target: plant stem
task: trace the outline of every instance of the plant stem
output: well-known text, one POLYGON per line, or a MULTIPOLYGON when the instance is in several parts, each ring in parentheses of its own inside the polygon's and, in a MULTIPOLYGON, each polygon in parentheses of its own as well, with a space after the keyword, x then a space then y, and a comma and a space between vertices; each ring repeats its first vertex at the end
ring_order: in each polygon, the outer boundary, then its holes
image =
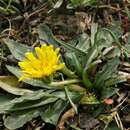
POLYGON ((78 79, 71 79, 73 80, 68 80, 57 82, 53 82, 50 84, 49 85, 53 87, 61 86, 70 84, 79 83, 82 81, 78 79))

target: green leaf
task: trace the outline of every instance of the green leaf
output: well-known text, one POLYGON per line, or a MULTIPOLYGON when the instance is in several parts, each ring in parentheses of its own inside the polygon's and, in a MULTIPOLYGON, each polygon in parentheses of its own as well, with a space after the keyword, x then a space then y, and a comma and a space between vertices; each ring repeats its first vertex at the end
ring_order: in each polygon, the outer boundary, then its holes
POLYGON ((104 33, 103 38, 104 40, 104 37, 106 40, 107 41, 108 40, 109 41, 115 41, 118 46, 120 43, 118 38, 120 38, 116 36, 115 32, 108 28, 100 28, 96 34, 96 38, 95 36, 96 40, 99 39, 101 39, 103 33, 104 33), (105 38, 105 34, 107 35, 107 40, 106 38, 105 38), (101 38, 98 38, 99 37, 101 38))
POLYGON ((77 48, 85 52, 87 52, 90 47, 90 38, 88 34, 84 33, 79 35, 78 36, 70 41, 69 40, 69 44, 73 45, 77 48))
POLYGON ((92 83, 89 78, 88 74, 88 70, 93 60, 98 56, 98 52, 99 52, 97 47, 95 44, 93 47, 89 49, 88 54, 85 59, 85 67, 82 74, 82 78, 85 86, 87 89, 92 89, 93 84, 92 83))
POLYGON ((105 82, 113 76, 111 75, 115 75, 117 72, 117 68, 120 62, 119 57, 118 59, 117 57, 113 59, 108 61, 108 63, 106 63, 103 67, 102 71, 99 71, 96 75, 94 84, 94 88, 100 89, 101 90, 104 86, 105 88, 105 82))
MULTIPOLYGON (((52 87, 50 87, 41 80, 39 79, 26 79, 22 81, 33 86, 37 87, 50 89, 52 87)), ((7 65, 6 64, 7 69, 18 78, 20 78, 22 75, 22 73, 21 73, 19 68, 13 66, 7 65)))
POLYGON ((12 103, 16 104, 19 103, 17 104, 21 103, 24 103, 25 102, 38 100, 45 96, 47 96, 51 97, 50 92, 51 92, 53 91, 49 91, 37 90, 39 91, 35 91, 32 93, 24 95, 11 101, 12 103))
MULTIPOLYGON (((56 125, 59 118, 61 114, 65 109, 68 105, 68 101, 66 97, 66 95, 64 91, 58 91, 54 92, 50 91, 46 91, 40 90, 41 91, 36 91, 32 94, 25 95, 21 97, 17 98, 16 98, 5 104, 2 104, 5 106, 0 106, 0 111, 1 109, 1 108, 6 109, 6 112, 14 112, 5 118, 4 123, 5 126, 10 129, 16 129, 21 127, 27 122, 40 115, 43 120, 48 123, 50 123, 56 125), (39 106, 39 103, 43 103, 42 106, 39 106), (34 105, 37 108, 33 109, 34 105)), ((81 98, 81 94, 77 92, 70 92, 68 93, 73 102, 79 102, 81 98)))
POLYGON ((112 45, 114 40, 110 33, 110 32, 105 31, 107 30, 99 29, 96 34, 95 37, 95 45, 98 41, 99 47, 99 49, 102 50, 104 48, 113 46, 112 45))
POLYGON ((83 72, 82 66, 78 58, 75 54, 76 53, 72 53, 72 61, 73 59, 75 69, 78 75, 82 75, 82 70, 83 72))
POLYGON ((118 128, 116 124, 112 124, 112 123, 108 125, 106 129, 107 130, 120 130, 122 129, 118 128))
POLYGON ((108 123, 112 122, 113 118, 113 114, 108 114, 110 115, 106 114, 101 114, 99 117, 99 119, 105 123, 106 124, 110 124, 108 123))
POLYGON ((17 79, 15 77, 11 76, 0 76, 0 88, 4 90, 9 93, 16 95, 22 95, 30 93, 33 93, 33 91, 27 89, 19 88, 19 83, 17 79))
POLYGON ((92 23, 91 28, 91 46, 94 46, 95 42, 95 36, 97 32, 98 26, 98 24, 96 23, 92 23))
POLYGON ((45 96, 44 97, 38 100, 31 101, 24 103, 16 104, 11 108, 9 108, 11 109, 7 111, 16 111, 28 109, 37 108, 42 106, 47 105, 56 101, 58 98, 54 97, 49 96, 51 97, 45 96))
POLYGON ((85 105, 86 104, 100 104, 100 103, 97 99, 95 95, 91 94, 86 95, 88 94, 85 95, 83 96, 80 102, 80 103, 85 105))
POLYGON ((54 104, 50 104, 47 109, 43 112, 40 113, 40 115, 42 119, 43 120, 48 123, 50 123, 56 125, 61 114, 67 106, 69 104, 67 102, 60 100, 56 101, 54 104))
POLYGON ((0 6, 0 13, 2 13, 6 15, 8 15, 9 14, 7 10, 4 8, 0 6))
POLYGON ((120 74, 115 74, 117 75, 113 75, 110 79, 106 80, 105 85, 105 86, 110 87, 108 86, 113 86, 114 85, 122 82, 126 82, 128 79, 128 75, 124 76, 126 75, 120 74))
POLYGON ((5 127, 12 130, 17 129, 21 127, 26 123, 34 118, 38 117, 40 113, 39 109, 36 109, 32 110, 26 110, 17 112, 12 114, 8 116, 4 119, 4 123, 5 127))
POLYGON ((119 48, 117 47, 112 47, 114 46, 110 47, 109 47, 104 50, 102 54, 103 54, 103 58, 110 59, 114 58, 115 57, 120 57, 121 56, 121 52, 119 48))
MULTIPOLYGON (((123 35, 123 31, 121 26, 121 22, 119 21, 114 21, 113 19, 112 23, 114 23, 112 25, 108 25, 107 28, 113 32, 116 36, 118 38, 119 38, 123 35)), ((106 31, 106 33, 107 33, 107 32, 106 31)), ((114 40, 114 39, 113 38, 113 40, 114 40)))
POLYGON ((20 13, 20 10, 15 6, 11 5, 10 8, 11 9, 13 14, 18 13, 20 13))
MULTIPOLYGON (((77 102, 80 101, 81 97, 82 99, 83 93, 83 92, 69 91, 68 96, 70 97, 73 102, 77 102)), ((63 100, 64 100, 68 99, 66 97, 66 95, 64 91, 55 91, 54 93, 53 91, 53 96, 54 96, 63 100)), ((66 87, 68 87, 67 85, 66 87)))
MULTIPOLYGON (((64 110, 69 104, 68 97, 67 99, 66 95, 64 91, 55 91, 57 92, 53 92, 53 96, 55 96, 60 99, 61 99, 63 100, 58 100, 54 103, 47 106, 49 107, 44 111, 40 113, 42 114, 40 114, 42 118, 45 122, 50 123, 56 125, 59 118, 59 117, 64 110)), ((71 101, 76 103, 79 102, 83 94, 78 92, 69 91, 67 94, 68 96, 71 100, 71 101)))
POLYGON ((7 106, 5 105, 9 103, 9 102, 15 98, 17 97, 15 96, 10 94, 4 93, 0 93, 0 113, 5 113, 4 108, 5 110, 4 106, 7 106), (3 108, 4 109, 1 109, 1 105, 3 108))
POLYGON ((55 4, 53 8, 56 9, 60 7, 63 3, 63 0, 58 0, 55 4))
POLYGON ((3 0, 1 0, 0 3, 1 5, 6 6, 7 6, 7 3, 3 0))
POLYGON ((129 19, 130 19, 130 12, 127 6, 125 6, 125 11, 129 19))
MULTIPOLYGON (((125 48, 127 48, 129 51, 130 49, 130 44, 126 44, 125 46, 124 44, 125 48)), ((125 53, 128 58, 130 57, 130 53, 126 51, 125 53)))
POLYGON ((31 48, 27 46, 22 44, 10 39, 3 39, 4 42, 8 47, 13 56, 18 60, 22 60, 25 59, 25 53, 31 50, 31 48))
MULTIPOLYGON (((113 39, 114 43, 118 46, 119 49, 122 49, 126 52, 130 54, 130 53, 129 49, 124 46, 122 46, 117 35, 115 34, 116 33, 111 30, 107 28, 102 28, 99 30, 98 31, 96 35, 96 39, 97 39, 98 33, 99 33, 103 31, 109 33, 113 39)), ((104 32, 104 34, 105 34, 105 33, 104 32)))
MULTIPOLYGON (((56 125, 59 118, 61 114, 65 109, 68 105, 68 100, 64 91, 58 91, 48 90, 46 91, 41 90, 37 91, 32 92, 34 93, 24 95, 20 97, 15 98, 11 98, 7 99, 6 103, 0 103, 0 113, 10 113, 4 120, 4 125, 9 129, 16 129, 21 127, 27 122, 40 115, 43 120, 48 123, 50 123, 56 125)), ((68 95, 70 97, 73 102, 79 102, 82 96, 82 93, 76 92, 69 92, 68 95)))
POLYGON ((69 53, 65 53, 65 55, 66 65, 69 66, 70 69, 75 72, 79 75, 81 75, 83 70, 82 67, 82 66, 79 60, 79 57, 77 56, 76 55, 74 52, 67 52, 69 53))
POLYGON ((85 69, 88 68, 89 68, 89 66, 96 57, 98 56, 99 50, 97 45, 94 45, 93 47, 88 50, 88 53, 86 57, 85 65, 85 69))
MULTIPOLYGON (((3 105, 0 104, 0 113, 4 111, 5 112, 9 112, 22 110, 35 108, 43 106, 54 102, 58 100, 59 99, 64 100, 62 101, 66 101, 67 99, 64 91, 60 91, 52 92, 55 90, 46 90, 48 91, 38 90, 40 91, 35 91, 32 93, 24 95, 20 97, 18 97, 3 105)), ((69 96, 73 102, 78 102, 81 98, 83 94, 78 92, 69 92, 69 96)))
POLYGON ((108 88, 103 88, 101 91, 101 95, 100 99, 102 100, 103 99, 108 98, 112 96, 120 90, 118 88, 110 87, 106 87, 108 88))
POLYGON ((38 28, 38 32, 40 40, 46 43, 52 44, 57 47, 59 45, 60 45, 66 48, 67 49, 77 53, 81 55, 86 55, 86 52, 83 51, 69 44, 55 38, 48 26, 44 25, 40 25, 38 28))
POLYGON ((51 91, 45 91, 45 92, 42 90, 38 91, 34 91, 33 93, 24 95, 18 98, 16 98, 7 103, 3 105, 0 104, 0 113, 4 111, 7 112, 11 111, 15 111, 29 109, 38 107, 43 106, 50 103, 55 102, 58 98, 50 94, 51 91))

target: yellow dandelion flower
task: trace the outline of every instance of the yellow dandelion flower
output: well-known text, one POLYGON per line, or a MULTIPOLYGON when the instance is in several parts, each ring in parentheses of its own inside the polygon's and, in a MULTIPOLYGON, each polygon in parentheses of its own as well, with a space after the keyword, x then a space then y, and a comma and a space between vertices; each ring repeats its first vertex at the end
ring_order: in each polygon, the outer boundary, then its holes
POLYGON ((26 59, 18 63, 19 67, 20 65, 21 71, 24 74, 20 77, 19 81, 23 80, 27 78, 41 78, 46 77, 54 73, 58 70, 62 69, 64 67, 64 63, 59 63, 59 59, 60 57, 59 50, 61 49, 57 48, 54 51, 54 47, 51 45, 49 45, 49 46, 45 44, 40 47, 35 47, 35 54, 31 52, 27 52, 25 55, 26 59))

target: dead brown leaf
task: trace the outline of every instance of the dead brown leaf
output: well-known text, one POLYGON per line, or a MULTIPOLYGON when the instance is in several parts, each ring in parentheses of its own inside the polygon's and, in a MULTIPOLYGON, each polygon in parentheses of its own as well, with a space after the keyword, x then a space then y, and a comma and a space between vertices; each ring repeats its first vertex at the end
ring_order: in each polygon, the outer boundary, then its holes
POLYGON ((55 130, 65 130, 65 126, 64 125, 66 121, 70 118, 73 118, 75 114, 75 110, 72 108, 70 109, 63 114, 57 126, 57 129, 55 130))

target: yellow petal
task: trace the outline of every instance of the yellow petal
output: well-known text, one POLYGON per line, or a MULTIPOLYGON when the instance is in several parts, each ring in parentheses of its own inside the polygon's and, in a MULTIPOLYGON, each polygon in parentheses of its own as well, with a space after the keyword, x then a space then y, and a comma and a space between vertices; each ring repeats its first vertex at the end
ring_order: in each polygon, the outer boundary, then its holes
POLYGON ((35 54, 37 55, 35 55, 31 52, 26 53, 25 55, 26 59, 18 63, 19 67, 20 65, 21 71, 23 74, 19 80, 23 80, 27 78, 40 78, 48 76, 54 73, 58 70, 62 69, 64 67, 64 63, 59 63, 60 54, 59 53, 60 48, 56 48, 55 51, 53 45, 46 46, 48 45, 44 44, 40 47, 35 47, 35 54))

